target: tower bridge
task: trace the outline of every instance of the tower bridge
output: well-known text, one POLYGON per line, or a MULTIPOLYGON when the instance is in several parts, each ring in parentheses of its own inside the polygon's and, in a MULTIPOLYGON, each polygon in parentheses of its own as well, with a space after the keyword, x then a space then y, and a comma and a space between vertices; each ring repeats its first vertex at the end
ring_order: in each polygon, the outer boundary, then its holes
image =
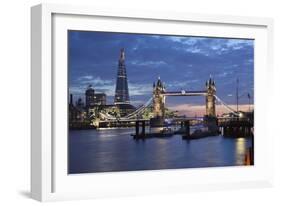
POLYGON ((211 117, 215 117, 216 115, 216 109, 215 111, 216 103, 216 91, 215 82, 211 78, 207 81, 206 82, 206 90, 200 91, 188 91, 184 90, 178 91, 166 91, 165 87, 163 83, 159 78, 157 82, 153 84, 153 109, 154 117, 157 118, 161 118, 165 116, 165 103, 166 97, 171 96, 204 96, 205 98, 206 110, 206 115, 211 117))
POLYGON ((194 96, 201 96, 205 98, 206 113, 205 114, 206 117, 216 117, 216 103, 220 103, 225 108, 236 117, 239 117, 239 113, 231 108, 216 95, 216 90, 215 81, 212 79, 207 80, 205 84, 205 90, 195 90, 193 91, 189 90, 171 91, 167 91, 163 83, 159 78, 156 83, 153 84, 153 93, 151 98, 144 104, 140 107, 125 116, 118 118, 107 113, 101 112, 100 113, 101 118, 105 121, 130 121, 138 119, 142 119, 141 115, 143 114, 148 107, 152 107, 153 118, 164 119, 165 115, 165 108, 166 98, 176 96, 181 96, 185 97, 194 96))
MULTIPOLYGON (((175 96, 181 96, 185 97, 194 96, 202 96, 205 103, 206 112, 204 117, 175 117, 169 120, 174 125, 181 125, 182 128, 187 128, 184 134, 189 138, 189 126, 201 122, 209 130, 202 134, 208 136, 217 135, 219 130, 225 135, 238 135, 242 134, 247 135, 251 134, 253 123, 248 119, 241 119, 239 112, 235 111, 220 99, 216 94, 216 88, 215 81, 212 79, 207 80, 205 84, 205 90, 192 90, 167 91, 163 83, 159 78, 153 85, 153 90, 152 97, 143 105, 137 109, 122 117, 116 117, 108 113, 101 111, 99 115, 101 118, 98 123, 98 127, 104 128, 115 127, 136 127, 136 133, 135 137, 140 137, 142 138, 150 135, 154 136, 158 134, 145 134, 145 126, 150 126, 150 128, 164 128, 167 122, 165 121, 166 117, 165 112, 166 111, 165 107, 166 99, 175 96), (229 112, 233 114, 231 119, 223 118, 224 119, 216 117, 216 103, 219 103, 226 108, 229 112), (141 115, 146 111, 147 108, 152 108, 153 116, 152 118, 145 118, 141 115), (139 127, 143 128, 141 134, 140 132, 139 127)), ((162 133, 157 135, 163 135, 162 133)))

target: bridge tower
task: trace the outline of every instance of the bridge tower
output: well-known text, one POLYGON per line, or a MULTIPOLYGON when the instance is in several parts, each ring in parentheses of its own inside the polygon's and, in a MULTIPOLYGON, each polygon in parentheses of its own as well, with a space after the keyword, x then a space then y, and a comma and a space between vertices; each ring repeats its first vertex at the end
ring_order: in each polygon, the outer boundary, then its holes
POLYGON ((206 92, 207 90, 206 99, 206 116, 213 117, 217 116, 216 115, 216 111, 215 98, 216 90, 215 81, 210 77, 211 78, 207 81, 206 82, 206 92))
POLYGON ((153 84, 153 113, 155 118, 164 118, 165 114, 165 96, 162 94, 165 92, 165 88, 163 83, 160 79, 160 77, 159 77, 157 82, 153 84))

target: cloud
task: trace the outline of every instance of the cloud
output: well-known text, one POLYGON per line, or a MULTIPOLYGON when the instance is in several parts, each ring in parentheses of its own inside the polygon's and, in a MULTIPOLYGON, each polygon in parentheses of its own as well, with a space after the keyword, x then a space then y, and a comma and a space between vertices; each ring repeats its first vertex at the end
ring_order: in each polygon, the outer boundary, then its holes
POLYGON ((194 37, 190 38, 182 37, 170 37, 171 40, 175 42, 180 43, 175 48, 179 50, 183 50, 187 52, 194 53, 200 53, 206 56, 213 55, 215 54, 218 55, 226 54, 234 50, 240 50, 250 46, 251 48, 253 45, 253 40, 231 39, 209 38, 202 38, 194 37))
MULTIPOLYGON (((194 89, 193 84, 194 84, 200 81, 198 79, 194 79, 192 80, 180 81, 176 81, 168 82, 165 84, 163 84, 167 87, 166 88, 167 91, 176 90, 178 91, 182 89, 188 90, 192 90, 193 87, 194 89)), ((199 87, 201 88, 197 88, 197 90, 198 90, 203 87, 199 87)), ((203 86, 203 83, 202 84, 203 86)))
POLYGON ((172 41, 175 42, 190 46, 194 45, 203 38, 198 37, 186 38, 187 37, 173 36, 169 36, 171 37, 166 37, 167 39, 172 41))
POLYGON ((113 83, 112 80, 100 79, 102 78, 98 76, 96 77, 95 77, 91 75, 85 75, 87 76, 82 76, 78 78, 77 77, 77 82, 81 84, 92 84, 93 86, 102 85, 108 85, 113 83))
POLYGON ((153 89, 152 84, 142 84, 130 83, 130 82, 128 83, 129 91, 130 96, 145 95, 152 95, 152 91, 153 89))
MULTIPOLYGON (((90 75, 84 75, 86 76, 81 76, 77 78, 76 83, 69 87, 69 89, 70 93, 84 95, 85 91, 90 84, 94 88, 96 92, 100 93, 101 92, 105 93, 108 96, 114 96, 115 94, 115 88, 116 86, 115 81, 110 80, 102 79, 98 76, 99 77, 95 77, 90 75)), ((128 82, 128 84, 129 92, 130 96, 145 95, 152 95, 152 84, 141 84, 128 82)))
POLYGON ((96 91, 97 92, 103 92, 110 96, 114 95, 115 88, 114 83, 112 80, 105 79, 101 79, 101 77, 97 76, 96 77, 92 75, 84 75, 84 76, 77 77, 73 84, 69 87, 69 92, 75 94, 79 95, 83 95, 89 85, 93 85, 92 86, 96 91))
POLYGON ((226 41, 226 45, 229 47, 231 47, 235 49, 240 48, 246 46, 252 46, 253 44, 253 40, 239 39, 229 39, 226 41))
POLYGON ((87 76, 82 76, 78 78, 79 81, 88 80, 92 80, 93 78, 93 76, 89 75, 85 75, 87 76))
POLYGON ((85 93, 85 88, 81 86, 70 86, 69 89, 69 93, 75 95, 81 95, 85 93))
MULTIPOLYGON (((141 101, 145 102, 152 92, 152 84, 160 76, 169 91, 173 90, 186 89, 199 90, 204 89, 206 80, 208 79, 210 74, 215 78, 216 82, 218 96, 228 103, 233 104, 236 98, 227 95, 235 92, 236 84, 236 79, 239 78, 241 92, 253 92, 253 87, 254 77, 253 73, 254 67, 254 40, 242 39, 211 38, 199 37, 172 36, 100 32, 88 32, 74 31, 69 33, 69 86, 72 91, 83 93, 89 84, 92 84, 98 92, 104 92, 109 96, 114 96, 119 54, 121 48, 125 48, 126 56, 126 65, 129 84, 129 91, 132 101, 141 101)), ((248 99, 242 99, 240 103, 247 103, 248 99)), ((193 102, 197 104, 202 103, 201 99, 193 102)))
POLYGON ((164 61, 141 61, 136 60, 128 62, 133 65, 144 66, 159 66, 168 64, 164 61))

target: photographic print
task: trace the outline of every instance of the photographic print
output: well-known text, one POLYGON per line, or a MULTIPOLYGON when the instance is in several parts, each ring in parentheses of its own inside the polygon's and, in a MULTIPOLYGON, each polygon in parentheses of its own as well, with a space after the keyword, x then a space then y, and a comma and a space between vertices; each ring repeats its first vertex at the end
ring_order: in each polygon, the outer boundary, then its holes
POLYGON ((254 39, 245 39, 212 37, 122 33, 112 32, 68 30, 68 174, 127 171, 235 166, 245 166, 254 165, 254 39))

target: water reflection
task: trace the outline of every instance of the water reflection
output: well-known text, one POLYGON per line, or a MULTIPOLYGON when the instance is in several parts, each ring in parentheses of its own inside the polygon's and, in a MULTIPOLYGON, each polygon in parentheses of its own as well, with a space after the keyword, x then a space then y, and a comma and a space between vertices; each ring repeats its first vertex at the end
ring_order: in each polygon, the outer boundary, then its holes
POLYGON ((186 168, 203 167, 226 166, 243 165, 244 158, 247 148, 252 145, 251 139, 245 138, 225 138, 221 136, 203 138, 197 140, 183 141, 180 135, 176 135, 170 138, 155 138, 144 140, 135 140, 129 135, 135 131, 132 129, 116 129, 112 130, 91 130, 69 131, 69 173, 101 172, 112 171, 125 171, 138 170, 165 169, 186 168))
POLYGON ((244 155, 245 157, 247 147, 246 146, 246 139, 242 137, 240 137, 236 139, 236 145, 235 143, 236 151, 235 149, 236 155, 235 153, 236 157, 236 165, 243 165, 244 163, 244 155))

